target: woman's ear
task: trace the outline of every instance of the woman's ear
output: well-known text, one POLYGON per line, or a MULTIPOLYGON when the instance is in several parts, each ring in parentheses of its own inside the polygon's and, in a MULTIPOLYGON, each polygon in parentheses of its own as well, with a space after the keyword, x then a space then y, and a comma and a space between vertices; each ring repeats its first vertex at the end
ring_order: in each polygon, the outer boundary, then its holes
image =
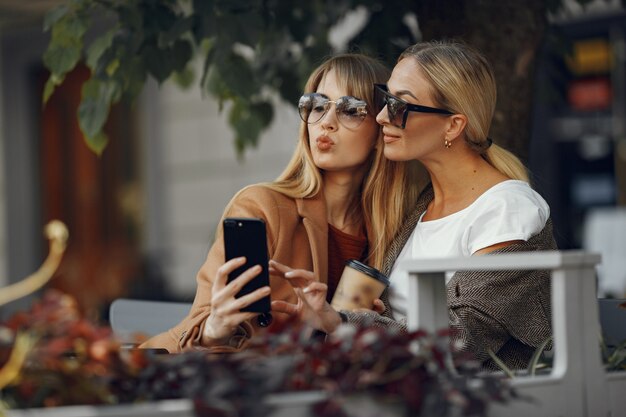
POLYGON ((455 139, 462 134, 467 124, 467 117, 462 114, 454 114, 454 115, 449 116, 448 122, 449 121, 446 132, 446 137, 451 141, 455 139))

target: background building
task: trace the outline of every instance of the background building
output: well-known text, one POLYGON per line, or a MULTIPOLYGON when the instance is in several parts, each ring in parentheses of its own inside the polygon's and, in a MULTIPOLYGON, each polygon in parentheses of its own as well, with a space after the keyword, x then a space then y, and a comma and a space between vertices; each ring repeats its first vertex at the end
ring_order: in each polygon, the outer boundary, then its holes
MULTIPOLYGON (((46 74, 40 60, 48 40, 41 30, 41 15, 53 1, 18 2, 2 0, 0 6, 0 247, 0 286, 19 280, 37 269, 48 251, 41 233, 44 223, 53 218, 62 218, 70 228, 71 239, 66 258, 52 285, 75 294, 95 316, 106 310, 108 301, 119 296, 166 299, 191 300, 195 287, 195 276, 211 244, 223 208, 235 192, 247 184, 275 179, 287 162, 296 142, 299 119, 294 107, 281 103, 270 128, 262 135, 259 146, 238 159, 232 142, 233 136, 216 101, 202 97, 196 85, 183 91, 170 80, 160 87, 149 82, 137 102, 116 106, 106 128, 112 142, 99 159, 85 147, 74 115, 86 69, 81 67, 72 73, 43 109, 41 99, 46 74)), ((585 246, 584 229, 589 215, 596 208, 615 208, 626 204, 624 161, 626 153, 624 87, 625 60, 624 31, 626 21, 624 11, 612 2, 598 2, 604 6, 581 13, 575 4, 564 15, 556 17, 540 62, 529 165, 534 174, 534 183, 551 204, 559 245, 565 249, 585 246), (564 58, 573 51, 575 63, 564 58)), ((613 251, 610 270, 626 271, 624 247, 612 243, 602 251, 613 251)), ((2 313, 21 306, 16 302, 2 313)))

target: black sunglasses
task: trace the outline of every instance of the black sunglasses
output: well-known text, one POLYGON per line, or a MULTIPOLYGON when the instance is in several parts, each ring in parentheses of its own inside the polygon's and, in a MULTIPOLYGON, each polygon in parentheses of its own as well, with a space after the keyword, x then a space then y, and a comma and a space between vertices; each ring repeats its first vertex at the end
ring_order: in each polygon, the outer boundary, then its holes
POLYGON ((374 84, 374 95, 375 105, 379 108, 387 107, 389 121, 395 126, 404 129, 405 127, 409 112, 416 112, 436 114, 447 115, 453 115, 454 113, 447 110, 408 103, 401 99, 389 93, 388 88, 385 84, 374 84))
POLYGON ((309 93, 302 96, 299 101, 298 108, 301 119, 308 124, 314 124, 319 122, 326 114, 330 108, 331 104, 335 103, 335 109, 338 121, 344 126, 351 129, 358 127, 368 115, 367 107, 367 103, 363 100, 350 96, 344 96, 332 101, 325 95, 318 93, 309 93))

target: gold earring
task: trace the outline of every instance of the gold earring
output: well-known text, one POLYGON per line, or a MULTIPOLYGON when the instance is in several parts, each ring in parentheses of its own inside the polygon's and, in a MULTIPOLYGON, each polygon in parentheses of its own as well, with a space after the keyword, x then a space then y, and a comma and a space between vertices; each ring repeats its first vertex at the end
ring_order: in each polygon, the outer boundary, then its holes
POLYGON ((448 149, 451 147, 451 141, 449 141, 446 137, 444 140, 444 147, 448 149))

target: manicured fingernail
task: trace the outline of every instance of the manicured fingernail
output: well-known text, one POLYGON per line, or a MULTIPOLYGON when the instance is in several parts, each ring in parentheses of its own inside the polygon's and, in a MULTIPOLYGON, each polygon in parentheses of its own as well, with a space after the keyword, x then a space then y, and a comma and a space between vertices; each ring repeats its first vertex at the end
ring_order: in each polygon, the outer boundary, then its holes
POLYGON ((291 271, 287 271, 289 272, 284 273, 284 276, 288 278, 292 277, 293 276, 293 272, 291 271))

